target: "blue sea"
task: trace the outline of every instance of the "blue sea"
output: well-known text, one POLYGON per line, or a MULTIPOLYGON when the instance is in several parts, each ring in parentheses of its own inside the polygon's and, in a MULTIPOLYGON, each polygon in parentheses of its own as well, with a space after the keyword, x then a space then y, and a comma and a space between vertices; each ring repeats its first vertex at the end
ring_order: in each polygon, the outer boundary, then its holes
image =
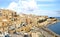
MULTIPOLYGON (((60 22, 58 22, 52 25, 48 26, 48 28, 57 34, 59 34, 60 36, 60 22)), ((55 17, 58 19, 60 19, 60 17, 55 17)))

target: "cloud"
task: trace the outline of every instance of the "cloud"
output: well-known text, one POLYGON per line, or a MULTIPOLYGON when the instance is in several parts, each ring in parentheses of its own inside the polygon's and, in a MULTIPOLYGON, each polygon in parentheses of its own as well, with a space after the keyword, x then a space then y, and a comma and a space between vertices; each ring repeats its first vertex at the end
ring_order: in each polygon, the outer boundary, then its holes
POLYGON ((14 2, 10 3, 10 5, 6 8, 14 10, 17 6, 18 4, 14 2))
POLYGON ((48 2, 52 2, 56 0, 36 0, 38 1, 45 2, 45 1, 48 2))
POLYGON ((55 6, 55 4, 40 4, 37 6, 44 6, 48 7, 55 6))
MULTIPOLYGON (((23 13, 30 14, 43 15, 54 16, 58 16, 58 14, 56 12, 47 10, 41 10, 38 6, 37 2, 35 1, 37 0, 18 0, 18 2, 11 2, 7 8, 7 9, 11 9, 12 10, 17 11, 18 14, 22 12, 23 13)), ((46 5, 43 4, 39 5, 40 6, 51 6, 48 4, 44 4, 46 5)), ((43 1, 49 1, 47 0, 40 0, 43 1)), ((51 1, 53 0, 49 0, 51 1)))
POLYGON ((57 12, 53 11, 45 10, 39 10, 35 12, 38 12, 33 14, 40 15, 46 15, 47 16, 48 15, 50 17, 60 17, 59 13, 58 15, 57 12))
POLYGON ((56 11, 58 15, 59 14, 60 16, 60 11, 56 11))
POLYGON ((22 12, 30 10, 34 10, 38 8, 35 0, 28 0, 30 1, 24 0, 26 1, 22 0, 24 1, 20 0, 17 2, 19 3, 14 2, 10 3, 10 6, 9 4, 8 9, 17 10, 19 13, 19 11, 22 12))

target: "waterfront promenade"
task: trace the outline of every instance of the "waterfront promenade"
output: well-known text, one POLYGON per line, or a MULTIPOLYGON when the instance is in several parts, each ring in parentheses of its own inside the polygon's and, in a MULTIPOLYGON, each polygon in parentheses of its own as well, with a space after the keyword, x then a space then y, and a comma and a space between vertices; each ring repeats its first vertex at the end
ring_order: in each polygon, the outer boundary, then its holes
POLYGON ((57 34, 52 31, 46 27, 44 27, 40 28, 40 29, 45 36, 48 37, 60 37, 60 35, 57 34))

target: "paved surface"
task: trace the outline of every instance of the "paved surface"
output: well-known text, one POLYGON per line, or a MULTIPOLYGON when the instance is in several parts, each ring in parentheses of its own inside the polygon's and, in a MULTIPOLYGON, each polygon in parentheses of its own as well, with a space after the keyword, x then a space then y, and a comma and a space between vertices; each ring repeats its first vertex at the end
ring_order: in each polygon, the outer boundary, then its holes
POLYGON ((47 29, 48 31, 45 30, 44 29, 46 29, 46 28, 43 29, 43 28, 40 28, 40 31, 43 35, 45 35, 45 37, 60 37, 59 35, 56 34, 56 35, 54 35, 55 33, 51 33, 51 32, 49 32, 48 28, 47 29), (57 35, 57 36, 56 35, 57 35))
MULTIPOLYGON (((42 33, 45 37, 60 37, 60 36, 55 36, 55 33, 51 33, 48 28, 39 28, 39 30, 36 30, 42 33)), ((12 34, 11 37, 23 37, 23 35, 20 35, 12 34)))
POLYGON ((22 37, 24 36, 20 35, 12 34, 11 37, 22 37))

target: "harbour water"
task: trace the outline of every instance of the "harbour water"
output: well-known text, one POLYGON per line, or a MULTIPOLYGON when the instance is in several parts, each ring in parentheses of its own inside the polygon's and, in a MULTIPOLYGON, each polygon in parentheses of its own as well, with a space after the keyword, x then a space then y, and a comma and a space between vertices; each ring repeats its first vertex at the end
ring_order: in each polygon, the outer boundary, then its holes
MULTIPOLYGON (((57 34, 59 34, 60 36, 60 22, 58 22, 52 25, 48 26, 48 28, 57 34)), ((57 17, 57 19, 60 19, 60 17, 57 17)))

